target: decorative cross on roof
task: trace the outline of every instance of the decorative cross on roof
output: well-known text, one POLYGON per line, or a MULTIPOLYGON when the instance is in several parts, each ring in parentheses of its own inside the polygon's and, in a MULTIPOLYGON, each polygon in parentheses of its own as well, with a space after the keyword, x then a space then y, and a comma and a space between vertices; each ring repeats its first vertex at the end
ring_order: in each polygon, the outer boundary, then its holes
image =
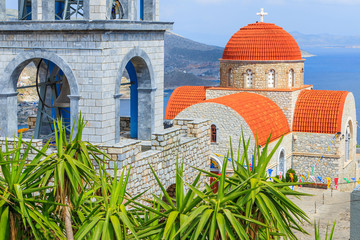
POLYGON ((260 15, 260 22, 263 22, 264 20, 264 16, 268 15, 269 14, 264 12, 264 8, 261 8, 261 12, 256 14, 259 15, 260 15))

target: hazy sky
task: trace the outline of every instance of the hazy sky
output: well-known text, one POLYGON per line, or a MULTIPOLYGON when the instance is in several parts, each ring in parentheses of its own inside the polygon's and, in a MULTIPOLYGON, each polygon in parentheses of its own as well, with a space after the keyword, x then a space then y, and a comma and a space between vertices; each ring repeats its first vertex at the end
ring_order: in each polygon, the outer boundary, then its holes
MULTIPOLYGON (((275 23, 291 33, 295 31, 308 34, 325 33, 339 35, 360 35, 360 0, 160 0, 160 19, 163 21, 170 21, 175 22, 174 28, 174 32, 197 41, 215 45, 224 46, 231 36, 235 32, 247 24, 256 22, 260 19, 256 14, 261 8, 265 8, 265 12, 270 13, 265 18, 265 22, 275 23)), ((7 0, 7 8, 16 8, 17 4, 17 0, 7 0)))

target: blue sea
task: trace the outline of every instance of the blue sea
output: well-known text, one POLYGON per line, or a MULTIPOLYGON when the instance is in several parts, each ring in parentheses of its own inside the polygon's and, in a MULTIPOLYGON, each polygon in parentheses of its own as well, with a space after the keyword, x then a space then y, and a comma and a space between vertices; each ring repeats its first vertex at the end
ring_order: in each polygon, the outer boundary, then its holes
MULTIPOLYGON (((306 58, 305 65, 305 84, 314 85, 314 89, 323 90, 345 90, 353 93, 357 104, 356 109, 358 118, 360 118, 360 49, 340 48, 322 48, 310 49, 305 49, 305 50, 317 56, 306 58)), ((165 90, 164 95, 164 109, 166 109, 167 104, 173 90, 165 90)), ((122 100, 123 105, 121 111, 123 115, 129 115, 129 108, 125 107, 127 100, 122 100)), ((358 134, 357 138, 359 143, 360 137, 360 129, 358 129, 358 134)))

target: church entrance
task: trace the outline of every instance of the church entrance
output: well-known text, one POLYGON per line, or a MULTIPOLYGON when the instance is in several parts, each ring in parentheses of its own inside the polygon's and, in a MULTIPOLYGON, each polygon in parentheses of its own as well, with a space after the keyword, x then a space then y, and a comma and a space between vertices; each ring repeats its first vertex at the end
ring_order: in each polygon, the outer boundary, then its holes
POLYGON ((285 163, 286 165, 285 158, 285 153, 284 149, 282 149, 279 155, 277 169, 277 175, 282 176, 286 175, 285 174, 285 170, 286 168, 285 163))

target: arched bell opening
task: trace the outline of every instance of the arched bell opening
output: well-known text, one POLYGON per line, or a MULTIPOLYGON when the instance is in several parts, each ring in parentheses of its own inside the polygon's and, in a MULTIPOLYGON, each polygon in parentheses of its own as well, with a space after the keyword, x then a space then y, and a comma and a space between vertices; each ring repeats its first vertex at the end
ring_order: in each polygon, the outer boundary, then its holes
POLYGON ((125 70, 121 79, 120 96, 121 94, 120 105, 120 133, 121 137, 128 138, 134 138, 134 139, 138 138, 138 90, 137 92, 138 86, 138 82, 136 70, 132 62, 130 60, 126 66, 125 70))
POLYGON ((54 135, 54 123, 57 119, 62 118, 64 126, 70 133, 71 123, 70 100, 68 96, 70 95, 70 87, 67 78, 62 70, 54 63, 48 60, 42 59, 33 59, 26 61, 17 68, 16 72, 20 73, 19 75, 15 74, 12 75, 12 80, 17 82, 16 87, 18 94, 17 98, 18 106, 17 116, 18 122, 18 132, 23 132, 24 138, 49 139, 54 135))
POLYGON ((68 1, 70 0, 55 0, 55 20, 70 20, 83 19, 84 17, 84 0, 68 1))
POLYGON ((18 5, 18 19, 21 20, 32 20, 32 0, 19 0, 18 5))
POLYGON ((157 89, 155 88, 154 75, 150 59, 145 52, 139 49, 133 49, 125 56, 121 64, 116 86, 114 98, 115 98, 116 115, 115 132, 115 142, 118 143, 121 138, 130 136, 130 137, 135 139, 149 141, 151 140, 151 136, 155 128, 155 94, 157 89), (130 132, 124 134, 121 130, 121 125, 124 125, 124 114, 127 110, 128 116, 130 119, 130 132), (125 73, 127 73, 129 80, 124 82, 125 73), (127 87, 128 90, 128 96, 124 96, 124 91, 127 87))

